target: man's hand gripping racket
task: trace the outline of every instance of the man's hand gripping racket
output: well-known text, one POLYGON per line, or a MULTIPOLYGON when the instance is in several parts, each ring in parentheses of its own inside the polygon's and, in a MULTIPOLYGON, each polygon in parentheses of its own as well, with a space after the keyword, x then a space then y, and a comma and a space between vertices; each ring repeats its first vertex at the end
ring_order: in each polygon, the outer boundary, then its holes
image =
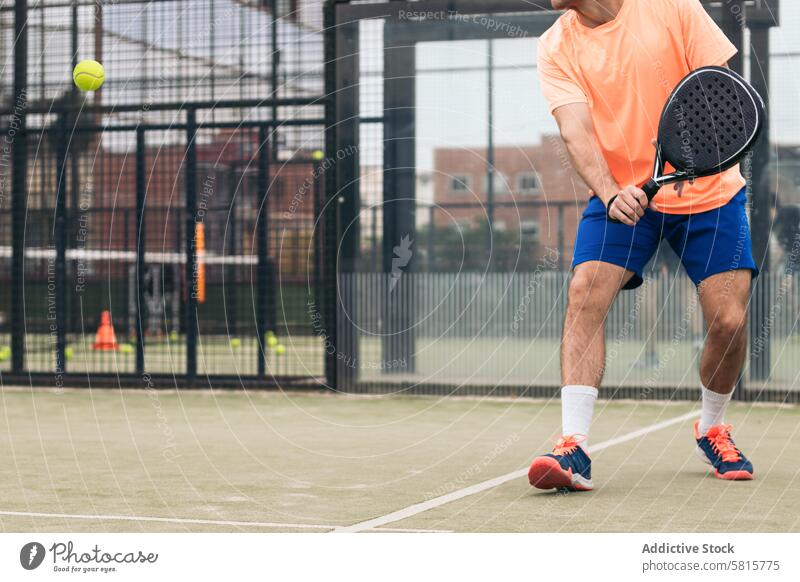
POLYGON ((764 102, 752 87, 737 73, 723 67, 705 67, 693 71, 680 82, 668 99, 660 118, 653 175, 641 188, 628 187, 608 201, 607 212, 609 221, 618 222, 624 215, 635 223, 638 218, 637 208, 645 208, 662 186, 720 173, 740 162, 756 140, 763 126, 765 114, 764 102), (665 174, 666 163, 674 170, 665 174))

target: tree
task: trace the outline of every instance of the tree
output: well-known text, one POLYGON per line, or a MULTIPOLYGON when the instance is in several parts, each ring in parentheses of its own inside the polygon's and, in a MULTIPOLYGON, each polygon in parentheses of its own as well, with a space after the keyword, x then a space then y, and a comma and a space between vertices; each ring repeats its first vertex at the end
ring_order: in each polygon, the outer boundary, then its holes
POLYGON ((417 234, 417 249, 422 259, 417 265, 426 270, 440 272, 475 271, 482 272, 488 270, 507 272, 513 271, 523 272, 541 269, 541 247, 535 235, 522 233, 516 228, 502 230, 495 228, 490 233, 487 219, 481 219, 466 227, 453 225, 420 229, 417 234), (488 267, 491 258, 491 268, 488 267))

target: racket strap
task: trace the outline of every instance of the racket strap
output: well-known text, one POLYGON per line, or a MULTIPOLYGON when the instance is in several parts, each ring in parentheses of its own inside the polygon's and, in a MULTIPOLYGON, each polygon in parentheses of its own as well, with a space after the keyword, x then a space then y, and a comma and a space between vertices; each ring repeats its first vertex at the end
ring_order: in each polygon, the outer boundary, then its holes
POLYGON ((612 205, 618 196, 617 194, 616 194, 611 197, 606 205, 606 216, 608 221, 616 223, 619 223, 620 221, 611 217, 610 218, 609 212, 612 205))

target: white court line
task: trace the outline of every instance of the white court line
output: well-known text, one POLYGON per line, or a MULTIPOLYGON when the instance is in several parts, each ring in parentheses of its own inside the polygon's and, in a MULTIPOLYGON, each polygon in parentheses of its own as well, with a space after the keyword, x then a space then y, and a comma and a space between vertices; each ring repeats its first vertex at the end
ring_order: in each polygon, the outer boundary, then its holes
MULTIPOLYGON (((339 533, 345 533, 358 532, 376 528, 386 524, 396 522, 466 497, 494 488, 507 482, 524 477, 529 469, 525 468, 440 496, 370 520, 365 521, 349 526, 336 527, 332 532, 339 533)), ((624 435, 601 442, 589 448, 589 452, 596 452, 623 443, 696 417, 700 415, 700 411, 698 410, 651 425, 624 435)))
MULTIPOLYGON (((247 528, 270 528, 293 529, 335 530, 337 526, 331 525, 307 524, 297 524, 266 522, 234 521, 182 518, 170 518, 138 516, 68 514, 29 512, 0 511, 0 516, 35 517, 109 521, 121 521, 154 522, 181 524, 195 524, 225 526, 235 526, 247 528)), ((437 530, 394 528, 383 528, 377 531, 401 533, 450 533, 450 530, 437 530)))

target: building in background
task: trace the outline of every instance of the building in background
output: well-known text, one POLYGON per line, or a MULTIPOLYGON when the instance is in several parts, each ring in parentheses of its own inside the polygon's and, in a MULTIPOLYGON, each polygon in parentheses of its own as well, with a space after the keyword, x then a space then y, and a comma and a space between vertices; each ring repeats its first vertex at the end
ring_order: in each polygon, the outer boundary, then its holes
POLYGON ((776 145, 774 149, 770 173, 772 190, 777 193, 778 202, 780 206, 800 206, 800 145, 776 145))
MULTIPOLYGON (((541 255, 548 249, 558 249, 564 266, 571 261, 577 224, 589 198, 588 188, 573 169, 565 145, 559 136, 545 134, 540 144, 520 146, 496 146, 494 154, 494 218, 492 228, 496 233, 511 232, 519 233, 523 253, 527 244, 541 255)), ((485 148, 439 148, 434 151, 433 192, 434 207, 431 213, 433 223, 437 229, 452 227, 471 229, 487 222, 488 212, 487 205, 488 199, 487 156, 485 148)))

